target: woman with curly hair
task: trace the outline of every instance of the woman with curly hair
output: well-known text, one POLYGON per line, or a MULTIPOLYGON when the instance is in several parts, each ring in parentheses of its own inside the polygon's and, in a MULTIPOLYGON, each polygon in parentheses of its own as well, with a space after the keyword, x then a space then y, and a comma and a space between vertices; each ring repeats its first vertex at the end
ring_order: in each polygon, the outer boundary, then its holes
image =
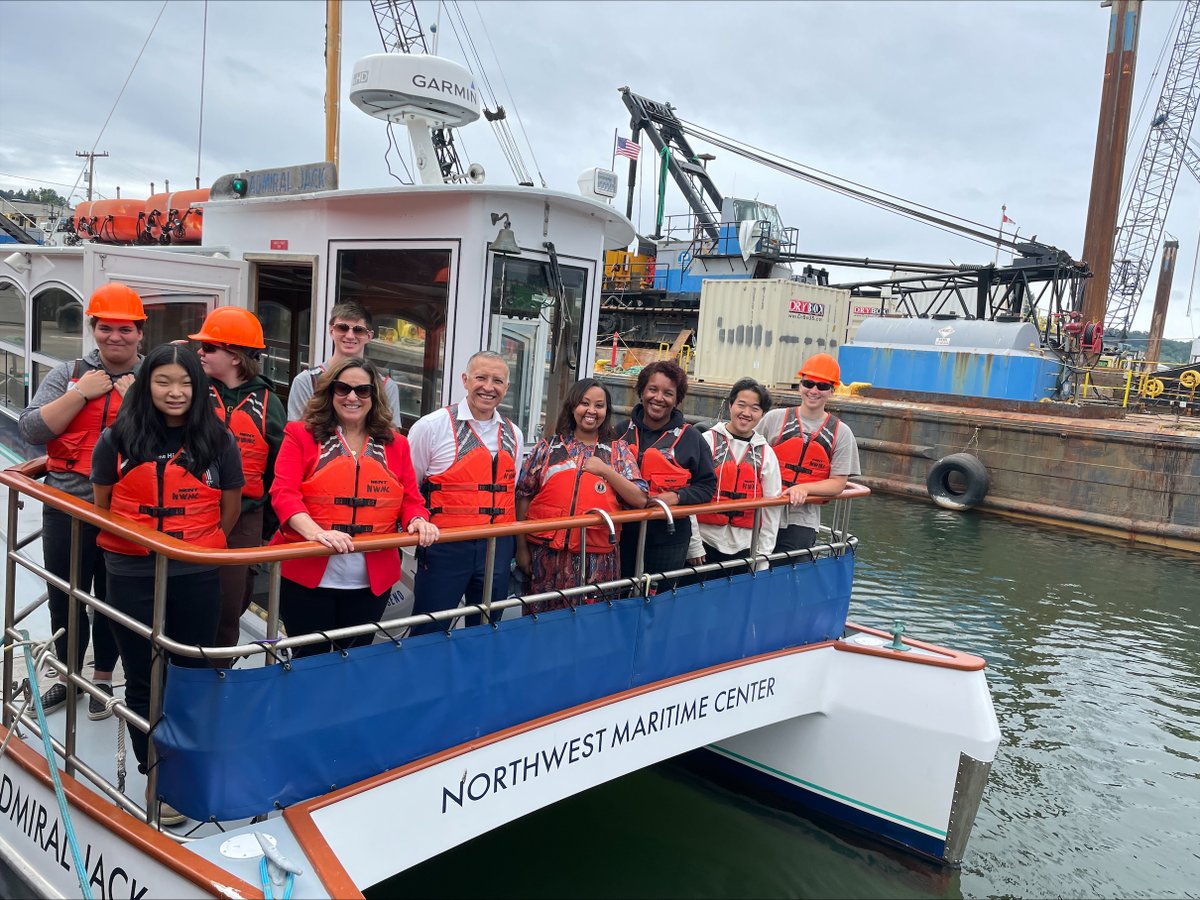
MULTIPOLYGON (((373 363, 353 356, 333 365, 321 378, 301 420, 287 423, 271 489, 272 503, 281 525, 272 542, 313 541, 335 550, 335 554, 285 561, 281 567, 280 615, 290 637, 378 621, 385 608, 388 593, 400 576, 400 558, 398 549, 356 552, 353 539, 359 534, 406 532, 418 535, 421 546, 429 546, 438 536, 418 489, 407 440, 392 429, 392 412, 383 394, 382 381, 373 363)), ((329 651, 328 641, 295 648, 297 657, 329 651)), ((336 644, 339 649, 370 644, 371 634, 336 644)))

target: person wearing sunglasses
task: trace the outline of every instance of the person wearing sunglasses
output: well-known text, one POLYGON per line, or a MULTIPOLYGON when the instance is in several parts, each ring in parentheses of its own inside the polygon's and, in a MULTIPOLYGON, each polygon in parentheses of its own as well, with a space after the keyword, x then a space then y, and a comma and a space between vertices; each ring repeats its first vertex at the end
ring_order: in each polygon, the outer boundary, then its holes
MULTIPOLYGON (((515 486, 524 448, 522 429, 498 411, 509 389, 509 368, 501 354, 489 350, 472 354, 461 377, 465 395, 462 401, 424 416, 412 425, 408 435, 413 463, 435 524, 442 528, 514 523, 515 519, 515 486)), ((418 552, 415 578, 413 616, 455 608, 464 597, 469 606, 482 602, 488 540, 442 542, 418 552)), ((497 601, 507 597, 516 541, 511 535, 496 539, 490 599, 497 601)), ((413 636, 445 629, 451 623, 430 621, 411 627, 413 636)), ((467 617, 466 625, 479 624, 480 615, 467 617)))
MULTIPOLYGON (((349 358, 361 356, 365 358, 368 345, 374 336, 371 313, 361 303, 347 302, 334 306, 329 317, 328 332, 334 348, 333 355, 324 362, 301 372, 293 379, 288 396, 287 418, 290 422, 304 419, 306 406, 313 395, 318 381, 325 372, 349 358)), ((401 422, 399 390, 396 382, 383 375, 383 395, 387 401, 395 427, 399 427, 401 422)))
POLYGON ((774 410, 765 415, 757 429, 770 443, 780 463, 783 487, 790 501, 775 544, 776 552, 806 549, 814 545, 820 525, 820 505, 805 501, 810 497, 834 497, 842 492, 850 476, 859 474, 859 455, 854 435, 846 424, 826 411, 826 404, 840 380, 840 366, 831 354, 819 353, 804 361, 798 373, 801 402, 798 406, 774 410))
MULTIPOLYGON (((288 560, 281 564, 280 616, 290 637, 380 621, 390 589, 401 577, 400 555, 397 549, 356 552, 353 538, 368 534, 393 534, 402 529, 418 536, 421 547, 430 546, 440 535, 420 495, 407 440, 392 428, 390 407, 380 399, 382 381, 374 364, 359 357, 351 357, 332 365, 319 382, 302 420, 287 423, 270 494, 281 528, 270 543, 312 541, 334 550, 334 554, 288 560)), ((319 642, 294 648, 296 657, 328 652, 330 642, 319 642)), ((335 644, 339 650, 371 644, 371 633, 335 644)))
MULTIPOLYGON (((230 548, 260 547, 263 542, 264 518, 271 480, 286 421, 282 403, 269 382, 261 374, 261 358, 265 345, 263 329, 258 317, 243 307, 223 306, 211 311, 198 332, 188 337, 198 342, 201 365, 211 381, 211 403, 222 424, 233 434, 242 455, 244 480, 240 516, 227 537, 230 548)), ((240 619, 250 605, 255 575, 252 565, 219 567, 222 603, 216 646, 236 646, 240 641, 240 619)), ((223 666, 232 666, 232 660, 222 660, 223 666)))

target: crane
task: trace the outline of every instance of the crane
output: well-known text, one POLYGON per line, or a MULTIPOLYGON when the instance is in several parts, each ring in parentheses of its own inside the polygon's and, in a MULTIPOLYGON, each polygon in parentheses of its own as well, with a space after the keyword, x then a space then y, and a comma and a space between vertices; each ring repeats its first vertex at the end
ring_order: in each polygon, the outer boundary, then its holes
POLYGON ((1113 254, 1106 308, 1109 334, 1120 340, 1127 336, 1152 267, 1181 167, 1186 164, 1195 172, 1191 161, 1197 156, 1187 144, 1200 99, 1200 0, 1184 0, 1179 27, 1156 110, 1145 142, 1131 193, 1118 230, 1113 254))
MULTIPOLYGON (((414 2, 399 2, 395 0, 371 0, 371 5, 385 50, 389 52, 417 53, 428 54, 428 48, 414 2)), ((440 127, 431 129, 434 148, 443 180, 448 180, 453 176, 463 176, 463 168, 454 145, 453 131, 449 128, 440 127)))

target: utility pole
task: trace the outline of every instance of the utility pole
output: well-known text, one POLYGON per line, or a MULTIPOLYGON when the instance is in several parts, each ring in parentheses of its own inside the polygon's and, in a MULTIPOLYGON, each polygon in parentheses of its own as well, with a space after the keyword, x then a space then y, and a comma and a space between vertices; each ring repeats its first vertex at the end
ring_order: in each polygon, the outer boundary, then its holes
POLYGON ((94 167, 95 159, 99 157, 104 158, 109 156, 108 151, 98 153, 86 151, 76 151, 75 156, 80 157, 87 158, 88 162, 87 187, 87 201, 92 201, 93 197, 93 189, 94 167))
POLYGON ((1102 6, 1111 5, 1111 12, 1103 86, 1082 258, 1090 267, 1093 276, 1084 285, 1082 316, 1084 322, 1103 322, 1105 316, 1128 132, 1141 7, 1141 0, 1104 0, 1102 6))

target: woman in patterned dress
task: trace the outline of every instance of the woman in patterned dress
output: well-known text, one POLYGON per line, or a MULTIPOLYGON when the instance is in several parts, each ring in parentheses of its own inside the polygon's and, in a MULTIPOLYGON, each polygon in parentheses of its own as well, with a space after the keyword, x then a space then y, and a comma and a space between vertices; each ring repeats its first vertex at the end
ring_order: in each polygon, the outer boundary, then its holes
MULTIPOLYGON (((591 509, 644 508, 647 484, 641 477, 633 451, 625 441, 616 438, 608 389, 593 378, 578 380, 569 391, 558 416, 554 434, 535 445, 516 488, 516 518, 533 520, 584 514, 591 509)), ((518 566, 530 577, 530 592, 535 594, 590 583, 600 583, 620 578, 619 546, 610 543, 606 527, 587 528, 586 572, 579 574, 580 529, 542 532, 518 537, 516 557, 518 566)), ((538 612, 568 607, 567 600, 562 598, 528 605, 527 612, 538 612)), ((596 602, 597 596, 571 602, 596 602)))

